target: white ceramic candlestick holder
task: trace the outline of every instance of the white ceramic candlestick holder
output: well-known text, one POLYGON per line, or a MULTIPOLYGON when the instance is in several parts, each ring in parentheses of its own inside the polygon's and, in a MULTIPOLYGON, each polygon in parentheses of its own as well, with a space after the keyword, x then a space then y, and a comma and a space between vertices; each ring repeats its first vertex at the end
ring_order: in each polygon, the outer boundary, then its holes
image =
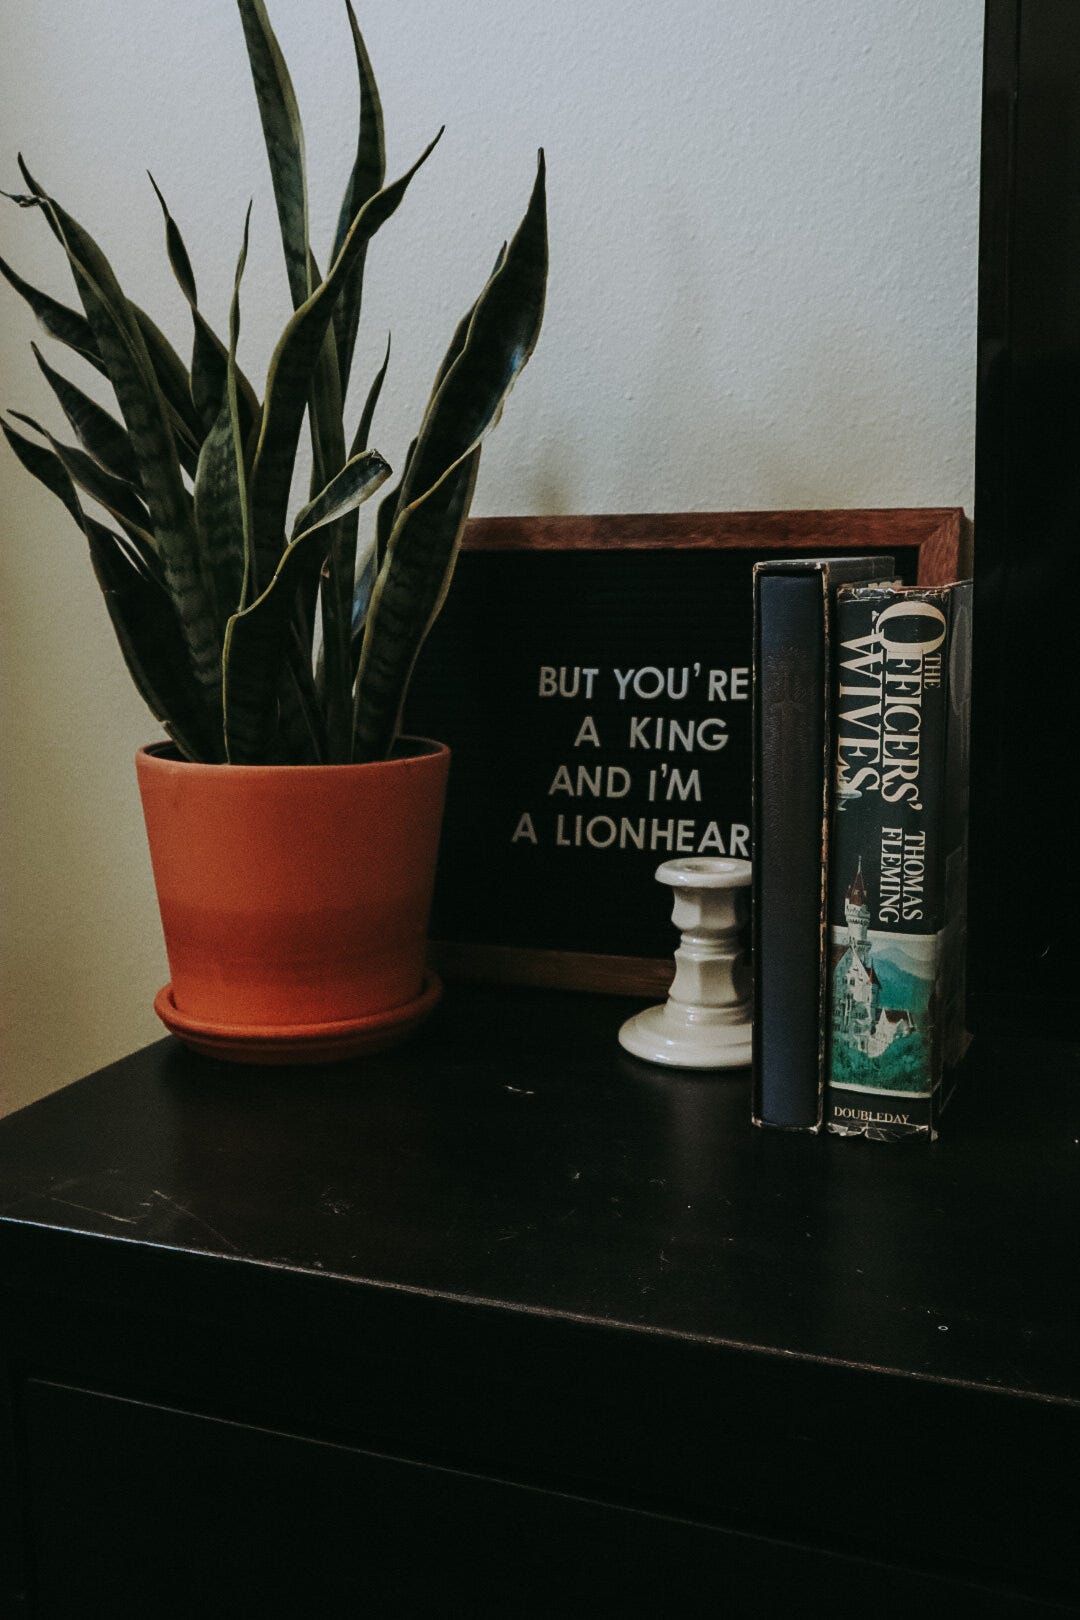
POLYGON ((709 1069, 747 1066, 751 1058, 751 1011, 749 966, 739 938, 749 900, 751 862, 724 858, 691 857, 664 862, 656 872, 657 881, 674 889, 673 922, 682 935, 674 957, 676 970, 667 1003, 648 1008, 626 1021, 618 1033, 623 1049, 649 1061, 681 1067, 709 1069))

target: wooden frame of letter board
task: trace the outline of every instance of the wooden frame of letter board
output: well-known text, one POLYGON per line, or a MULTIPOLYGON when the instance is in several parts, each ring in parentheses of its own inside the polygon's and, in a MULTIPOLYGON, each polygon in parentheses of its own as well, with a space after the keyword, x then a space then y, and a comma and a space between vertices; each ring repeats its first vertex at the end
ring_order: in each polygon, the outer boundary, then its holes
MULTIPOLYGON (((917 557, 916 578, 920 584, 941 584, 971 573, 971 524, 958 508, 895 509, 476 518, 467 523, 461 547, 468 553, 494 553, 532 549, 611 552, 724 548, 748 552, 748 563, 789 551, 821 555, 870 550, 917 557)), ((637 995, 664 994, 673 973, 672 957, 588 954, 577 950, 536 949, 455 938, 432 940, 431 961, 447 978, 637 995)))

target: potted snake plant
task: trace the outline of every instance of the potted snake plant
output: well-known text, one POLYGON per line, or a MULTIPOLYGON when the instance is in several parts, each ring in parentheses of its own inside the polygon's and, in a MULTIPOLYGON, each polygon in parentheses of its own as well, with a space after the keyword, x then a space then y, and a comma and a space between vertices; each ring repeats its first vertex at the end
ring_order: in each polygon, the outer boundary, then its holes
POLYGON ((60 499, 82 531, 127 668, 169 740, 139 750, 137 769, 172 979, 154 1003, 165 1024, 195 1048, 238 1061, 310 1061, 346 1056, 401 1038, 428 1012, 439 991, 423 960, 449 753, 441 743, 399 735, 409 674, 449 585, 485 439, 538 338, 546 289, 547 251, 543 153, 524 217, 453 336, 397 480, 366 525, 359 511, 392 472, 370 441, 390 346, 351 431, 344 406, 356 345, 366 251, 440 138, 399 178, 386 183, 381 98, 350 0, 345 0, 359 80, 359 139, 324 273, 310 247, 302 128, 293 87, 262 0, 237 0, 273 182, 293 312, 273 352, 261 399, 239 364, 240 293, 249 231, 245 220, 225 337, 207 321, 181 232, 160 192, 167 256, 192 318, 191 363, 182 360, 149 316, 126 296, 97 243, 19 160, 25 189, 12 200, 39 213, 68 261, 82 308, 68 307, 30 285, 0 258, 0 271, 31 306, 43 331, 109 380, 119 415, 106 410, 34 350, 76 442, 67 442, 19 411, 1 425, 16 458, 60 499), (313 470, 309 499, 290 515, 290 487, 306 415, 313 470))

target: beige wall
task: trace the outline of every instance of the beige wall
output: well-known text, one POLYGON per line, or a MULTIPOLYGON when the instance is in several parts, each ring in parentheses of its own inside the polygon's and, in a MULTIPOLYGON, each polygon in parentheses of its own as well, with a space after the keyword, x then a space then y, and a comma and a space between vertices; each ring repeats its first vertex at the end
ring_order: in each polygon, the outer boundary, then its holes
MULTIPOLYGON (((393 326, 394 362, 375 441, 392 462, 399 460, 449 331, 524 205, 538 143, 548 149, 552 250, 550 305, 541 346, 486 456, 474 510, 485 513, 971 503, 981 0, 818 0, 810 7, 782 0, 579 1, 371 0, 358 8, 384 92, 393 172, 402 170, 443 120, 448 134, 371 256, 358 392, 393 326)), ((156 731, 129 688, 75 527, 0 446, 5 1106, 15 1107, 158 1035, 149 1000, 166 975, 134 786, 132 752, 156 731)), ((59 8, 0 0, 5 46, 0 81, 0 184, 18 190, 15 150, 103 242, 128 290, 186 347, 186 318, 164 262, 158 213, 143 171, 151 166, 185 230, 207 311, 222 324, 245 204, 254 194, 253 245, 246 285, 244 363, 259 379, 287 305, 265 165, 237 18, 229 0, 80 0, 59 8)), ((316 243, 330 234, 354 132, 353 81, 346 25, 338 0, 269 0, 306 117, 316 243)), ((30 315, 0 286, 0 401, 56 418, 29 354, 30 315)), ((65 275, 39 219, 8 207, 0 215, 0 249, 28 278, 69 299, 65 275)))

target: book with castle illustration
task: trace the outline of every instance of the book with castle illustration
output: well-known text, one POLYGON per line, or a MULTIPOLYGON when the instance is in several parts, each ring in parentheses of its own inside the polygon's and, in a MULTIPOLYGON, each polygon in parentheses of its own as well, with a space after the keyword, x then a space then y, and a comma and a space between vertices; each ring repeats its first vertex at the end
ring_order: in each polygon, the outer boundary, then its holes
POLYGON ((834 691, 836 771, 830 870, 830 1016, 826 1120, 829 1131, 881 1140, 933 1135, 968 1042, 964 1021, 964 981, 972 585, 967 582, 939 587, 848 587, 838 595, 834 691))

